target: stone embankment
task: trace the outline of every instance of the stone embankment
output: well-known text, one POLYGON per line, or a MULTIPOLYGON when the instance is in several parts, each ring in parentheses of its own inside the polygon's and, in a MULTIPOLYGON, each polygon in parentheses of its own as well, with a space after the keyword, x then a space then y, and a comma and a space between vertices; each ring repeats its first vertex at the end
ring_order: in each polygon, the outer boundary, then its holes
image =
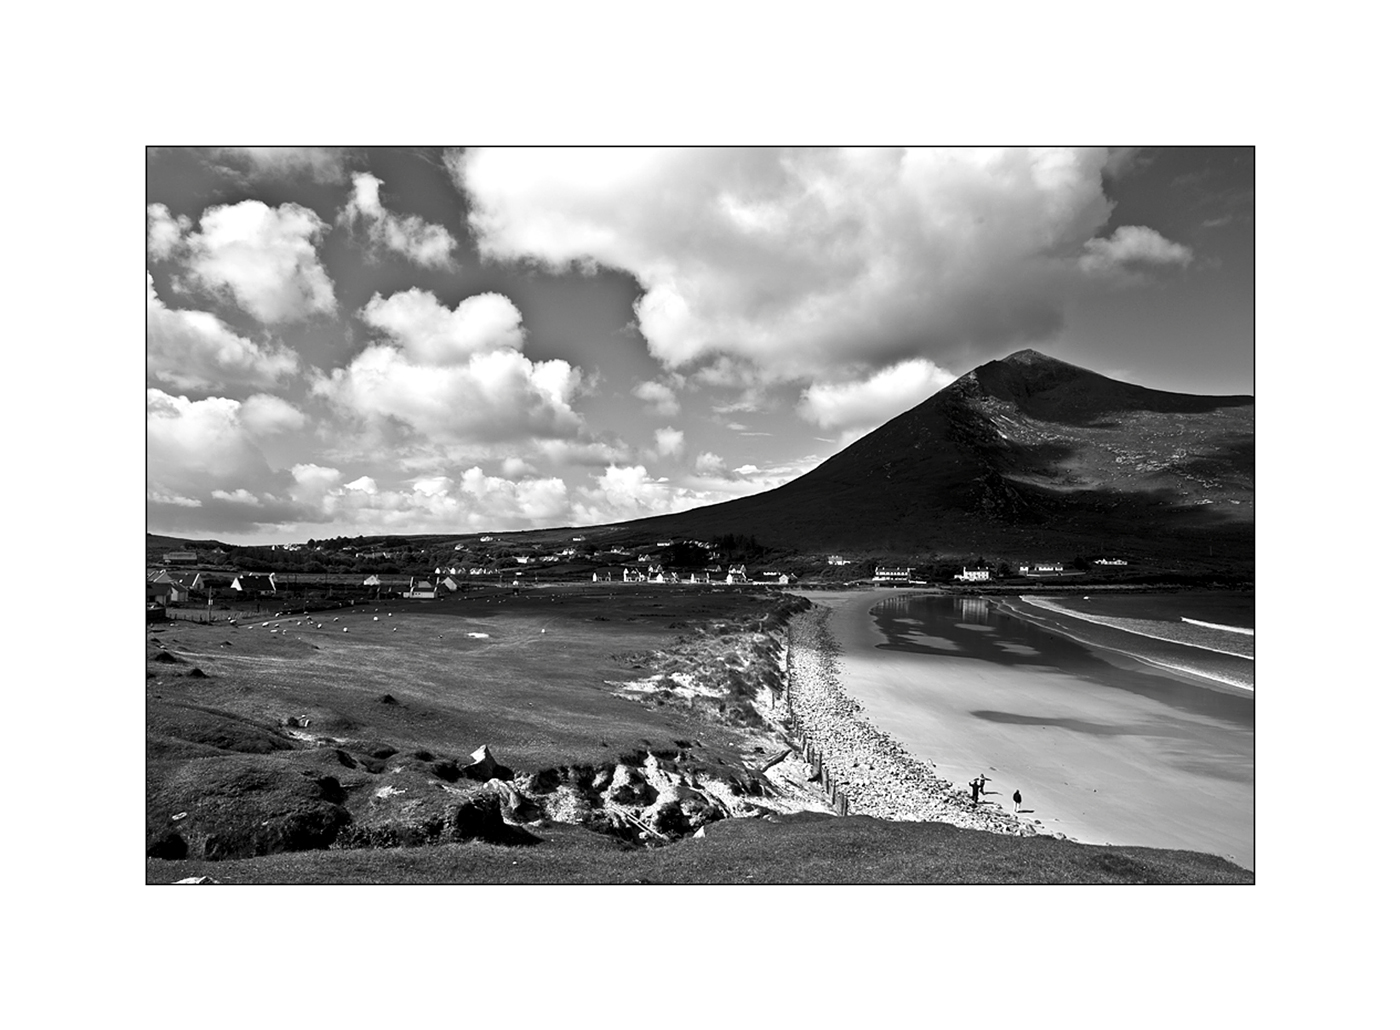
POLYGON ((819 753, 826 772, 847 800, 847 814, 894 820, 947 822, 958 827, 1021 835, 1036 835, 1037 828, 1002 810, 972 803, 969 791, 956 789, 948 780, 937 775, 932 765, 910 754, 904 746, 864 718, 859 704, 844 693, 840 673, 840 648, 826 624, 832 609, 819 605, 792 618, 789 624, 790 638, 788 687, 792 733, 802 735, 819 753))

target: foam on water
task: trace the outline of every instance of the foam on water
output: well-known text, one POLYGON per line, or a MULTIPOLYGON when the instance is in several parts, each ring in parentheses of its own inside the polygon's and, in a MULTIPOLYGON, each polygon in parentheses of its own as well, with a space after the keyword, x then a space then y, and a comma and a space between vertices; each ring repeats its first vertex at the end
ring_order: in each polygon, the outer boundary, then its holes
POLYGON ((1252 637, 1255 635, 1254 629, 1246 627, 1239 627, 1227 625, 1211 623, 1193 619, 1183 616, 1181 618, 1183 622, 1206 628, 1242 634, 1252 637))
POLYGON ((1186 629, 1182 624, 1142 619, 1093 615, 1071 609, 1049 599, 1022 594, 1018 599, 1025 604, 1074 619, 1115 629, 1148 638, 1241 658, 1254 661, 1252 630, 1243 630, 1237 627, 1218 627, 1183 618, 1182 622, 1198 628, 1194 631, 1186 629), (1227 631, 1236 636, 1246 633, 1252 639, 1247 643, 1218 635, 1220 631, 1227 631), (1200 629, 1206 629, 1210 634, 1202 633, 1200 629))

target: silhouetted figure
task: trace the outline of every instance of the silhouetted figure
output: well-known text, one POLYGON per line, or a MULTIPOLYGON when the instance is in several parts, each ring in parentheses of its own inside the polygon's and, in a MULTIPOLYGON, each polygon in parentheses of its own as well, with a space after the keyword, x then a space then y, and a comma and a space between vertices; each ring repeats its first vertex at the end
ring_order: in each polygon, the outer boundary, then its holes
POLYGON ((1013 801, 1016 807, 1016 811, 1019 812, 1022 804, 1022 797, 1018 788, 1013 794, 1013 801))
POLYGON ((979 793, 982 786, 978 780, 974 779, 970 784, 973 803, 978 805, 979 801, 979 793))

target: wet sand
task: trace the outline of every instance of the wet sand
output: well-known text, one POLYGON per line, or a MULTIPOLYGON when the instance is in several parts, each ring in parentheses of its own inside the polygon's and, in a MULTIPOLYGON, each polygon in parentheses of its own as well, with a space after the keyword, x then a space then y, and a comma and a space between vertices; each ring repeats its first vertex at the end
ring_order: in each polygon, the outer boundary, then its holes
MULTIPOLYGON (((1030 660, 1010 666, 981 658, 893 650, 869 613, 872 605, 905 592, 885 591, 807 594, 816 603, 831 607, 830 629, 842 647, 841 674, 846 691, 863 706, 867 717, 960 787, 979 774, 989 777, 987 803, 1011 812, 1013 790, 1024 795, 1020 818, 1083 842, 1187 849, 1221 855, 1253 869, 1253 729, 1211 713, 1212 696, 1197 706, 1181 701, 1200 686, 1116 653, 1056 638, 1056 661, 1034 661, 1035 646, 1002 641, 1001 648, 1024 648, 1030 660)), ((922 634, 914 618, 898 626, 906 645, 919 647, 922 634)), ((959 634, 997 634, 993 626, 958 625, 959 634)), ((957 642, 924 637, 927 646, 957 652, 957 642)))

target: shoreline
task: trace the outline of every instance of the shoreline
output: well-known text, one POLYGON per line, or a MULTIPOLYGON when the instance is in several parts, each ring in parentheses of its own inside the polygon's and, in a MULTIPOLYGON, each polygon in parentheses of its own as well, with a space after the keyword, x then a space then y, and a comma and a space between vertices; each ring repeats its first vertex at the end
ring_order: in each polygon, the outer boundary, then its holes
POLYGON ((974 805, 969 793, 938 773, 935 764, 915 756, 905 746, 862 714, 864 707, 844 690, 841 663, 842 646, 827 624, 835 609, 814 600, 813 607, 792 617, 789 623, 789 664, 788 691, 795 733, 801 733, 819 751, 822 763, 848 801, 848 815, 866 815, 886 820, 944 822, 958 827, 1021 836, 1045 834, 1067 839, 1064 834, 1047 832, 1037 821, 1023 820, 994 806, 974 805))
MULTIPOLYGON (((1029 793, 1018 814, 1038 831, 1082 843, 1179 849, 1219 855, 1251 869, 1254 861, 1252 764, 1234 773, 1227 755, 1241 746, 1210 715, 1161 705, 1150 696, 1104 684, 1068 680, 1058 668, 1014 670, 973 658, 943 657, 933 666, 926 655, 891 647, 870 612, 878 601, 924 595, 924 591, 855 591, 809 599, 835 613, 829 626, 844 646, 840 663, 843 688, 867 720, 880 727, 907 752, 935 767, 939 777, 959 786, 963 808, 971 805, 966 781, 982 773, 991 778, 985 806, 1008 805, 1013 788, 1029 793), (1201 741, 1190 753, 1179 750, 1184 740, 1201 741)), ((1090 647, 1112 665, 1142 663, 1090 647)), ((1185 684, 1185 676, 1152 670, 1185 684)))

